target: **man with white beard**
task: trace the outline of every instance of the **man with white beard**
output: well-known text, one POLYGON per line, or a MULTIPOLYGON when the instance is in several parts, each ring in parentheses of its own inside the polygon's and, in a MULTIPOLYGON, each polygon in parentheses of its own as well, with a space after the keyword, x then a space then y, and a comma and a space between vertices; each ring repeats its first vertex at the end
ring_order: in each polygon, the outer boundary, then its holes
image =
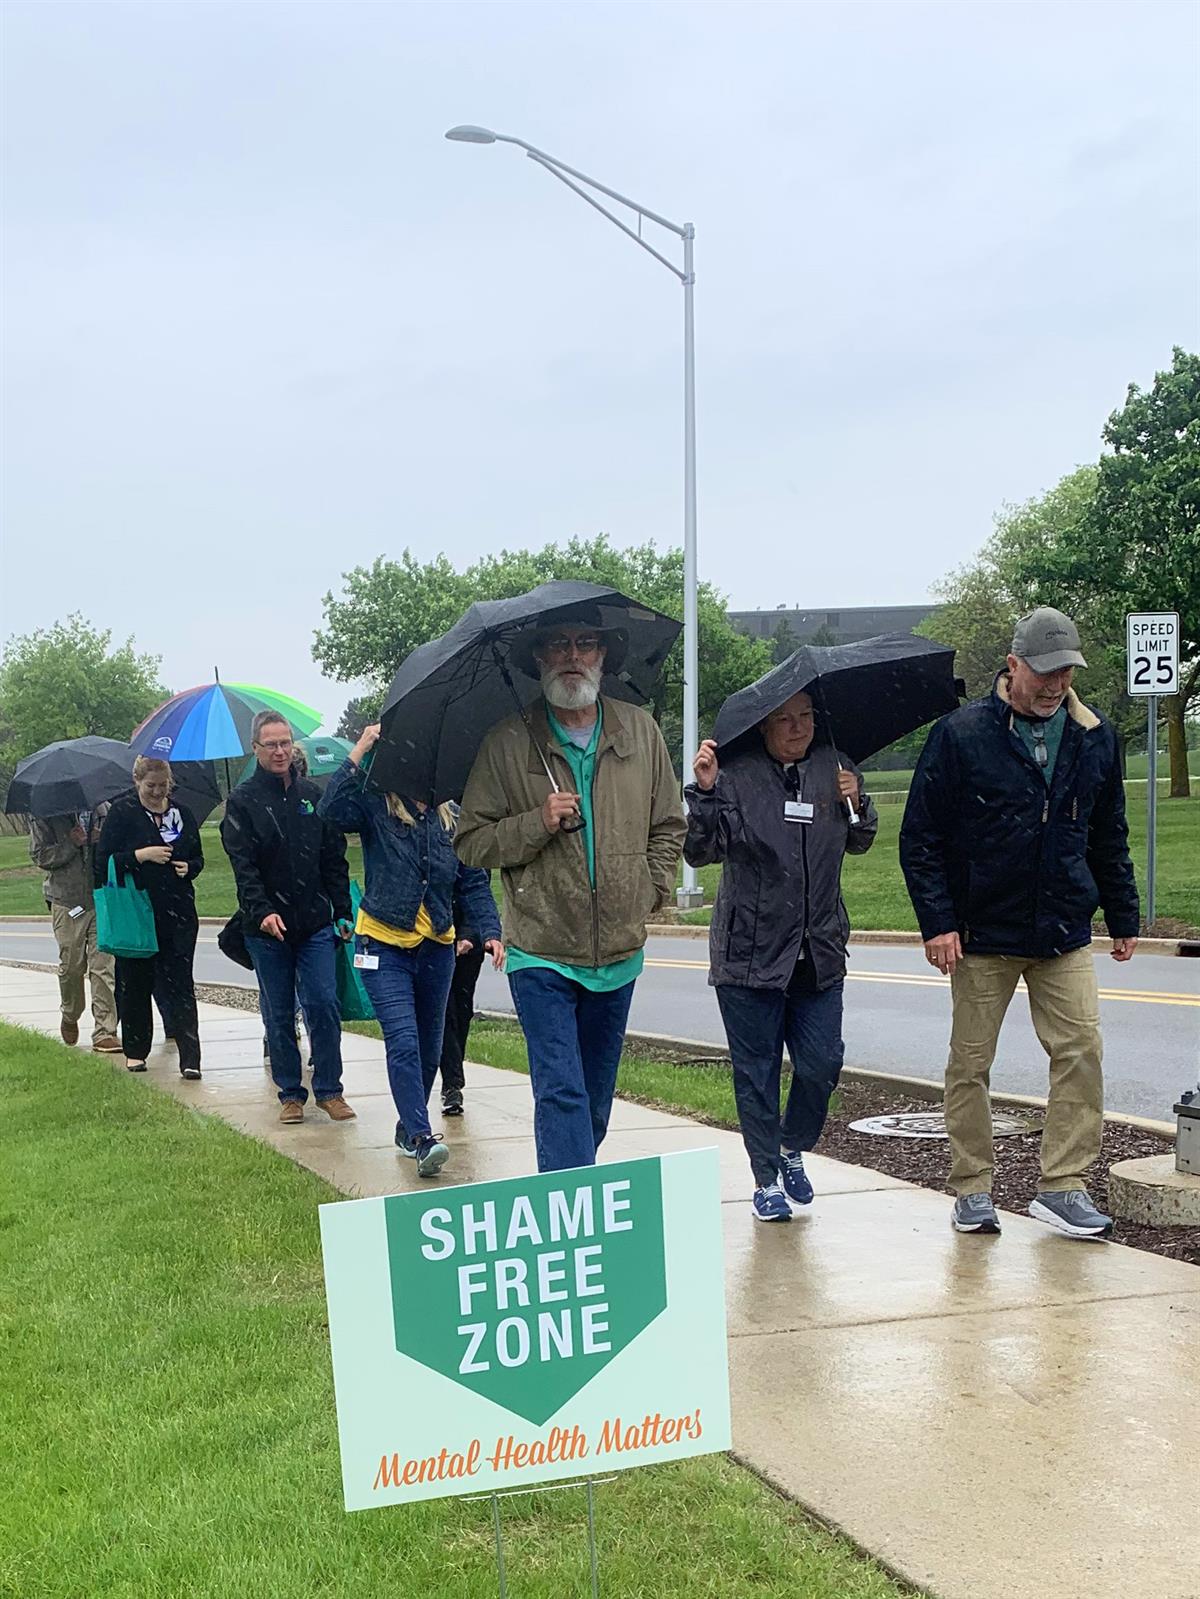
POLYGON ((454 841, 459 857, 468 865, 502 870, 508 981, 527 1045, 535 1107, 535 1137, 539 1172, 591 1165, 606 1132, 633 989, 643 964, 647 922, 671 898, 685 831, 679 787, 659 728, 647 712, 599 693, 603 673, 618 671, 625 649, 624 636, 583 613, 523 635, 511 651, 514 664, 541 681, 543 696, 526 713, 503 720, 485 738, 468 780, 454 841))

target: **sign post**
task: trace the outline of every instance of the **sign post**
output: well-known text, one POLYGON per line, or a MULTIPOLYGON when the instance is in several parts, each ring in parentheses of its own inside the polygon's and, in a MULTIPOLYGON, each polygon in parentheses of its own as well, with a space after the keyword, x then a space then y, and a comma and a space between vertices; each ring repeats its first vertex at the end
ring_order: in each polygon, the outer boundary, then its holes
POLYGON ((598 1592, 593 1484, 597 1476, 643 1464, 726 1450, 731 1442, 717 1150, 703 1149, 566 1171, 323 1205, 320 1216, 345 1504, 348 1511, 459 1494, 490 1499, 500 1592, 506 1591, 499 1497, 554 1482, 586 1488, 592 1592, 598 1592))
POLYGON ((1159 696, 1178 693, 1180 627, 1178 613, 1129 613, 1126 617, 1127 654, 1127 693, 1134 697, 1146 697, 1148 722, 1147 747, 1147 835, 1146 924, 1152 925, 1156 917, 1157 729, 1157 702, 1159 696))

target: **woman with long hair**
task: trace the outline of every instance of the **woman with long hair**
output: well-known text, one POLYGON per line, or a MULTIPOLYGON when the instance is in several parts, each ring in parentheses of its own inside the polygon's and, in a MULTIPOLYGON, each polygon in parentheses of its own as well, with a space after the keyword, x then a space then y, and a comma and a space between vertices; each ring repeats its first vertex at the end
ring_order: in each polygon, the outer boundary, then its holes
POLYGON ((118 882, 129 877, 148 892, 153 909, 158 953, 148 958, 116 957, 122 1045, 129 1071, 144 1071, 153 1038, 151 1000, 156 987, 162 997, 179 1053, 180 1074, 188 1081, 201 1077, 201 1057, 192 967, 198 929, 193 882, 205 866, 198 825, 189 808, 171 801, 172 778, 169 762, 138 756, 133 769, 134 789, 112 801, 93 855, 96 886, 106 883, 110 858, 116 861, 118 882))
POLYGON ((343 830, 361 834, 366 882, 355 933, 363 981, 384 1035, 389 1081, 398 1117, 395 1140, 402 1154, 415 1159, 419 1176, 434 1177, 448 1159, 448 1149, 431 1127, 427 1102, 440 1062, 446 1006, 454 968, 456 935, 453 919, 455 898, 499 971, 505 962, 499 920, 487 872, 461 864, 452 846, 456 815, 448 804, 437 808, 365 787, 363 763, 380 736, 379 724, 367 725, 342 767, 333 775, 318 808, 321 814, 343 830))

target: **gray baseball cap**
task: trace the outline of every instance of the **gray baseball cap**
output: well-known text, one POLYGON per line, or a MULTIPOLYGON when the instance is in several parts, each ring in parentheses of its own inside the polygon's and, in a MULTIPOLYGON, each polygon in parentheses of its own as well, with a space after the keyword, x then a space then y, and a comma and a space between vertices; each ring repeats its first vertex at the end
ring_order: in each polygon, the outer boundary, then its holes
POLYGON ((1086 667, 1087 663, 1081 652, 1078 630, 1070 618, 1060 611, 1050 607, 1040 607, 1018 620, 1015 627, 1010 653, 1023 659, 1035 673, 1049 673, 1068 666, 1086 667))

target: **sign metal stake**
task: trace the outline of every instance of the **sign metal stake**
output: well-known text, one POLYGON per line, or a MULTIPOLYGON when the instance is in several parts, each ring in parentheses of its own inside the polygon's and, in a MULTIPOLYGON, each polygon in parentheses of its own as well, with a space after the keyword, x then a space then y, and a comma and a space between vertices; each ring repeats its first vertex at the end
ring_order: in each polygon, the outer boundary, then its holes
POLYGON ((492 1502, 499 1599, 507 1599, 507 1589, 503 1545, 502 1528, 499 1497, 495 1492, 491 1496, 492 1502))
POLYGON ((502 1498, 521 1497, 566 1491, 585 1486, 587 1503, 588 1543, 590 1570, 590 1590, 592 1599, 599 1599, 598 1557, 595 1522, 595 1486, 615 1480, 612 1476, 598 1478, 588 1477, 582 1483, 578 1480, 527 1489, 499 1490, 487 1495, 468 1496, 463 1503, 481 1502, 485 1498, 490 1501, 492 1508, 499 1599, 508 1599, 500 1502, 502 1498))
POLYGON ((599 1599, 598 1564, 595 1534, 595 1499, 593 1478, 589 1477, 586 1484, 591 1586, 592 1599, 599 1599))
POLYGON ((1147 932, 1156 919, 1156 827, 1157 805, 1157 695, 1148 695, 1147 700, 1148 713, 1147 822, 1147 903, 1146 912, 1147 932))

